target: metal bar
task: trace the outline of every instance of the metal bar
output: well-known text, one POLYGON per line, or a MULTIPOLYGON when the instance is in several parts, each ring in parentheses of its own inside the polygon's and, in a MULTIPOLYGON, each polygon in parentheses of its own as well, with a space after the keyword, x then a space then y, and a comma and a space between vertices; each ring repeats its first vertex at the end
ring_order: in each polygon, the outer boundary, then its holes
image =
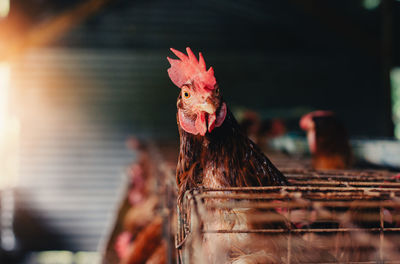
POLYGON ((399 194, 400 190, 395 192, 373 191, 357 191, 341 192, 327 191, 323 192, 319 191, 307 192, 293 191, 295 192, 271 192, 257 193, 258 192, 249 193, 251 192, 245 193, 230 192, 215 194, 200 194, 201 198, 224 198, 245 199, 249 199, 253 197, 258 197, 258 199, 265 198, 269 198, 273 196, 283 198, 288 198, 292 197, 297 198, 312 196, 319 197, 317 196, 333 198, 335 197, 352 196, 358 196, 375 198, 378 196, 382 196, 387 195, 396 196, 396 194, 399 194))
POLYGON ((281 172, 282 172, 286 174, 294 174, 309 175, 309 174, 321 176, 328 175, 349 176, 370 176, 375 177, 388 176, 392 176, 396 174, 394 173, 389 171, 381 170, 361 170, 363 171, 357 170, 318 170, 307 168, 280 168, 281 172))
POLYGON ((381 181, 388 181, 396 182, 396 179, 392 177, 396 174, 392 173, 385 175, 365 175, 355 174, 351 175, 349 174, 345 175, 335 174, 330 174, 312 173, 308 174, 300 173, 299 174, 293 173, 285 173, 285 176, 289 178, 308 179, 312 180, 313 179, 337 179, 358 180, 362 180, 369 181, 373 182, 378 180, 381 181))
POLYGON ((392 193, 375 193, 375 192, 367 194, 363 193, 328 193, 309 193, 308 194, 294 193, 279 194, 279 193, 258 194, 254 193, 255 194, 236 194, 234 193, 230 194, 226 194, 208 195, 206 194, 198 196, 202 199, 233 199, 256 200, 276 200, 288 198, 294 198, 292 199, 301 198, 306 198, 315 200, 324 199, 338 199, 342 200, 347 198, 352 200, 355 199, 374 199, 382 197, 386 199, 390 199, 392 193))
POLYGON ((378 186, 378 187, 363 188, 359 187, 320 187, 298 186, 266 186, 264 187, 232 187, 216 189, 214 188, 204 188, 200 193, 213 192, 236 191, 282 191, 280 192, 289 191, 314 191, 312 190, 321 191, 378 191, 376 192, 383 191, 400 191, 400 188, 387 188, 383 189, 378 186))
POLYGON ((358 179, 383 179, 385 180, 390 179, 396 174, 392 172, 381 173, 377 172, 363 173, 365 172, 344 173, 336 172, 332 173, 321 171, 315 172, 317 171, 299 172, 286 172, 285 170, 281 170, 285 175, 287 177, 298 177, 303 178, 307 177, 314 178, 337 178, 358 179))
POLYGON ((383 212, 383 207, 380 207, 380 238, 379 249, 379 253, 380 261, 383 261, 384 254, 383 253, 384 235, 384 229, 383 212))
POLYGON ((221 233, 225 234, 234 233, 288 233, 288 231, 295 233, 323 233, 346 232, 361 232, 359 231, 376 232, 382 231, 391 232, 400 232, 400 228, 382 228, 378 227, 380 228, 334 228, 330 229, 326 228, 306 229, 259 229, 237 230, 204 230, 201 232, 206 233, 221 233))
MULTIPOLYGON (((339 238, 340 232, 337 232, 335 236, 335 249, 334 253, 336 254, 334 254, 336 259, 340 258, 339 257, 340 251, 339 253, 339 248, 340 236, 339 238)), ((336 214, 336 212, 333 212, 333 216, 336 220, 337 219, 336 214)))
POLYGON ((303 184, 308 185, 343 185, 347 187, 348 186, 375 186, 380 188, 391 187, 399 187, 400 189, 400 183, 390 182, 364 182, 366 181, 359 182, 333 181, 302 181, 290 180, 289 178, 290 183, 294 184, 298 186, 303 184))
MULTIPOLYGON (((291 228, 289 228, 287 244, 287 263, 290 264, 291 262, 291 254, 292 246, 291 239, 292 241, 291 230, 292 232, 291 228)), ((289 208, 287 208, 288 212, 288 220, 290 224, 291 222, 291 209, 289 208)))
POLYGON ((351 207, 354 208, 377 208, 381 206, 387 208, 400 208, 400 203, 389 201, 358 201, 350 202, 334 201, 330 202, 318 201, 305 201, 299 202, 295 201, 291 202, 283 202, 278 203, 272 202, 260 202, 254 203, 246 201, 247 202, 224 202, 219 201, 214 204, 207 204, 207 208, 212 209, 217 208, 221 209, 224 208, 228 209, 251 208, 262 208, 269 209, 286 207, 289 208, 306 208, 310 206, 316 206, 316 205, 324 207, 345 208, 351 207))

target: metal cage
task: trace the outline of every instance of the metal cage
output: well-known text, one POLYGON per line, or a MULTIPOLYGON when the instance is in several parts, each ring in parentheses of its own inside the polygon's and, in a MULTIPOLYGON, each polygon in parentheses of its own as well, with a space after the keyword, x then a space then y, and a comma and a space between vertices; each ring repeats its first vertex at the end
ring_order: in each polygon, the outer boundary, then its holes
MULTIPOLYGON (((332 257, 327 263, 400 263, 400 184, 392 173, 384 171, 330 171, 326 172, 303 169, 282 169, 292 186, 280 187, 255 187, 212 189, 198 189, 187 192, 178 210, 178 232, 177 236, 178 262, 184 264, 201 262, 195 256, 207 254, 202 248, 203 243, 195 243, 206 238, 210 241, 219 241, 212 236, 229 236, 241 234, 251 234, 249 241, 241 251, 243 255, 257 254, 252 248, 281 236, 285 238, 281 241, 276 263, 321 263, 321 261, 309 260, 300 254, 316 254, 322 252, 332 257), (240 215, 246 217, 246 224, 225 228, 209 228, 208 221, 218 222, 220 218, 212 219, 217 212, 224 217, 221 221, 240 215), (308 251, 299 252, 297 243, 301 243, 301 248, 307 248, 308 251), (282 222, 277 226, 274 222, 282 222)), ((233 262, 240 257, 227 246, 225 255, 231 255, 230 259, 220 263, 233 262)))

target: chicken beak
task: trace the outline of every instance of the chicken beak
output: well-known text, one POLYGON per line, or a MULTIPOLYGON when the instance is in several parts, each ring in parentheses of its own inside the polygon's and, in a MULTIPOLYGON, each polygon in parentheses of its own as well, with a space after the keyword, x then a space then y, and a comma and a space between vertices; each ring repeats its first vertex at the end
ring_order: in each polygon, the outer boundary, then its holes
POLYGON ((225 103, 222 103, 222 104, 219 111, 217 116, 217 108, 212 104, 208 102, 200 104, 199 103, 197 110, 198 110, 197 115, 195 122, 196 132, 203 136, 205 135, 207 131, 210 133, 214 130, 215 127, 217 127, 221 126, 225 119, 227 112, 227 108, 225 103))
POLYGON ((197 105, 198 113, 197 122, 198 130, 202 136, 205 134, 207 130, 210 132, 214 129, 216 117, 216 112, 217 108, 210 102, 208 100, 205 102, 197 105))
POLYGON ((215 114, 216 110, 216 107, 212 104, 208 102, 204 102, 206 103, 199 104, 198 107, 199 110, 205 112, 209 114, 215 114))

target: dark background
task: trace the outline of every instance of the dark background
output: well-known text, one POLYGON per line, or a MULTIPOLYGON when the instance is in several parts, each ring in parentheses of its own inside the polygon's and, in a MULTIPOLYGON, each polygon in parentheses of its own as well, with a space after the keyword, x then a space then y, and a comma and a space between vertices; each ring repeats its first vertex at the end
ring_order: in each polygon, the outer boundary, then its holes
MULTIPOLYGON (((218 81, 230 106, 242 106, 261 111, 277 109, 279 116, 292 116, 295 109, 333 109, 344 121, 354 136, 392 136, 392 130, 388 73, 391 67, 399 64, 399 29, 398 17, 400 2, 392 0, 315 1, 311 0, 268 1, 90 1, 100 7, 85 14, 71 15, 71 26, 45 43, 47 47, 100 50, 110 55, 121 50, 125 53, 144 55, 146 61, 134 66, 128 73, 114 76, 116 80, 106 83, 110 93, 118 93, 122 89, 141 90, 141 95, 127 97, 116 106, 105 107, 103 111, 113 111, 120 121, 119 125, 132 127, 142 131, 164 129, 170 133, 174 125, 174 104, 177 91, 169 81, 166 72, 168 64, 164 57, 172 55, 168 49, 172 47, 182 50, 189 45, 194 51, 202 51, 209 66, 214 66, 218 81), (126 79, 129 85, 122 87, 118 86, 120 79, 126 79), (137 87, 133 82, 141 82, 137 87)), ((12 2, 16 15, 11 11, 10 20, 23 13, 25 24, 20 26, 22 31, 36 23, 42 22, 82 5, 82 1, 38 1, 26 0, 12 2)), ((109 71, 118 72, 123 62, 116 59, 109 71)))

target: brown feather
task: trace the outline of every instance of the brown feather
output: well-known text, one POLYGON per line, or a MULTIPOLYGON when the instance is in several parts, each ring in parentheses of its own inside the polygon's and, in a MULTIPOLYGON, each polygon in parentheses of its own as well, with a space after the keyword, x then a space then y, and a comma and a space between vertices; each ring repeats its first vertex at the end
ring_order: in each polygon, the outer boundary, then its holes
POLYGON ((162 230, 162 217, 156 217, 144 230, 139 233, 129 249, 129 251, 123 259, 121 260, 121 264, 141 264, 145 262, 153 253, 159 246, 161 242, 162 230))
POLYGON ((195 188, 202 187, 216 188, 221 187, 271 186, 280 185, 287 185, 287 181, 285 177, 260 150, 257 145, 250 140, 241 129, 229 109, 223 125, 215 129, 211 132, 203 136, 189 134, 179 127, 180 141, 180 151, 177 168, 177 182, 179 189, 179 196, 181 197, 185 191, 195 188))

